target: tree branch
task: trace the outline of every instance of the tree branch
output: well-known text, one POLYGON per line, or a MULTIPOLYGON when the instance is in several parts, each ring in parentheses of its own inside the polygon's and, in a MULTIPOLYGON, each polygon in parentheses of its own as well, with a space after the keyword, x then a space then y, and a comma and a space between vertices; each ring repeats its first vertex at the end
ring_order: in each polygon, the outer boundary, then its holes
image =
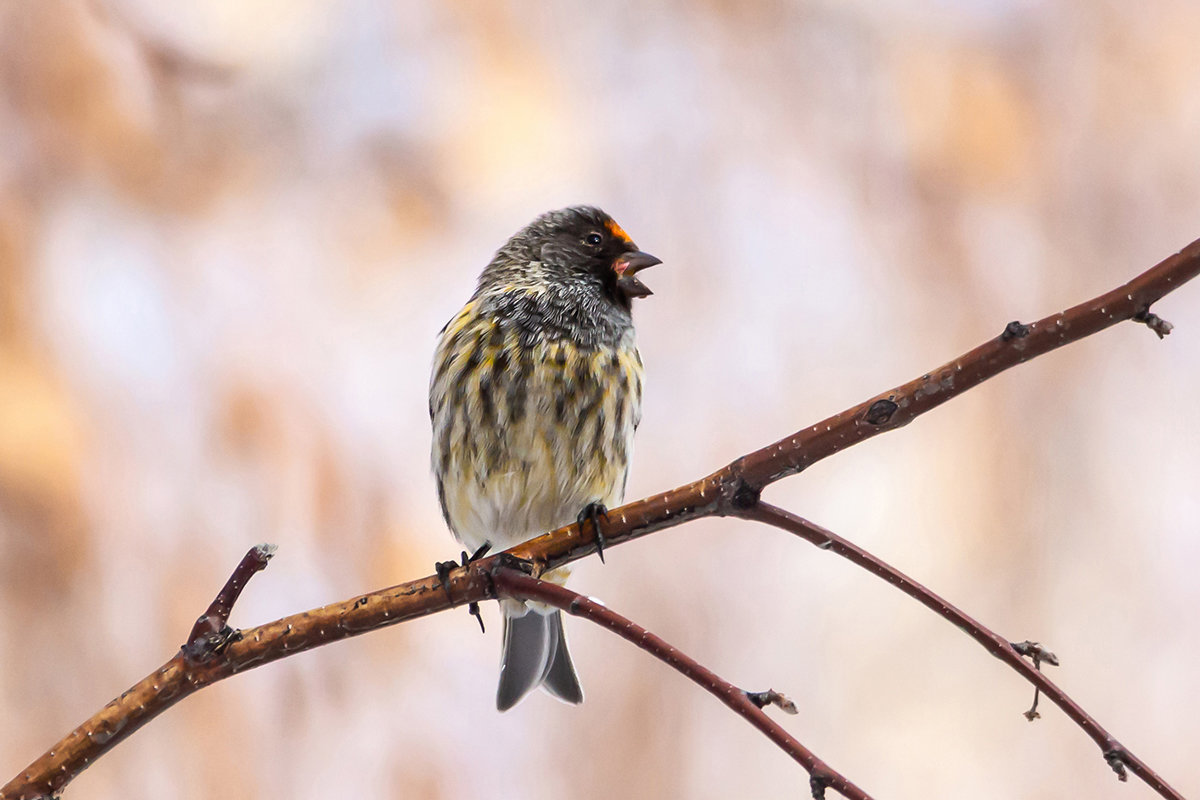
POLYGON ((867 800, 869 796, 805 747, 762 711, 763 705, 771 703, 784 707, 791 704, 775 691, 750 693, 725 680, 644 628, 600 604, 569 589, 528 576, 516 570, 500 566, 491 574, 498 594, 524 600, 535 600, 554 606, 570 614, 585 618, 609 630, 667 664, 715 696, 764 734, 781 749, 803 766, 810 776, 810 786, 814 798, 821 800, 827 787, 831 787, 844 796, 858 800, 867 800))
MULTIPOLYGON (((764 487, 863 440, 902 425, 1006 369, 1130 318, 1148 324, 1161 338, 1171 325, 1148 311, 1153 303, 1200 273, 1200 239, 1115 290, 1029 325, 1011 322, 999 336, 924 375, 748 455, 691 484, 611 510, 601 526, 608 547, 700 517, 738 515, 755 506, 764 487)), ((495 566, 495 556, 451 572, 444 583, 434 575, 284 618, 240 633, 209 659, 198 664, 182 652, 112 702, 44 754, 0 790, 0 800, 41 797, 58 791, 103 753, 182 698, 218 680, 289 655, 420 616, 495 597, 485 573, 495 566)), ((539 570, 559 566, 595 552, 594 528, 572 524, 514 547, 508 553, 533 562, 539 570)), ((1165 798, 1179 796, 1158 789, 1165 798)))
POLYGON ((752 491, 802 470, 832 454, 875 435, 908 424, 911 420, 1010 368, 1129 319, 1148 325, 1162 339, 1173 325, 1148 311, 1151 305, 1200 273, 1200 239, 1128 282, 1098 297, 1027 325, 1011 321, 1001 335, 915 379, 734 462, 733 469, 752 491))
POLYGON ((1122 781, 1127 780, 1126 767, 1164 797, 1180 800, 1184 798, 1147 765, 1129 751, 1095 720, 1042 673, 1036 664, 1043 660, 1057 665, 1057 657, 1035 643, 1014 644, 995 633, 932 591, 875 556, 823 527, 767 503, 760 502, 738 514, 742 518, 768 524, 794 534, 824 550, 832 551, 874 574, 918 601, 966 633, 991 654, 1007 664, 1057 705, 1096 742, 1106 760, 1122 781), (1035 658, 1035 664, 1025 660, 1023 654, 1035 658))

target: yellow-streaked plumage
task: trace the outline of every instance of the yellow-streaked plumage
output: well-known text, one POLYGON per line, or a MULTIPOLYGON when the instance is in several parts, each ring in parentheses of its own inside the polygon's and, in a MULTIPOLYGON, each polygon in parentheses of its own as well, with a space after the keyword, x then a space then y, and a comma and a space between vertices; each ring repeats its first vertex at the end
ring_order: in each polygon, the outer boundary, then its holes
POLYGON ((439 366, 430 390, 435 432, 432 455, 445 512, 457 537, 472 551, 487 541, 500 548, 510 547, 547 530, 572 522, 588 503, 618 504, 623 497, 634 433, 641 416, 641 361, 633 342, 632 328, 619 346, 583 348, 568 340, 540 341, 528 348, 521 347, 517 330, 502 320, 479 317, 472 302, 451 322, 440 339, 435 358, 439 366))

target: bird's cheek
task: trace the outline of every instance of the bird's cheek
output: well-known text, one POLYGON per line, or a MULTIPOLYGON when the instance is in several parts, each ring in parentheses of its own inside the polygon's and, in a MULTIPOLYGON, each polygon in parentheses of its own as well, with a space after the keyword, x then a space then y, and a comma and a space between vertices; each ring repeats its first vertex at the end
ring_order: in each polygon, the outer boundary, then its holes
POLYGON ((562 261, 563 257, 563 248, 557 242, 549 242, 542 245, 539 255, 540 259, 543 263, 557 263, 562 261))

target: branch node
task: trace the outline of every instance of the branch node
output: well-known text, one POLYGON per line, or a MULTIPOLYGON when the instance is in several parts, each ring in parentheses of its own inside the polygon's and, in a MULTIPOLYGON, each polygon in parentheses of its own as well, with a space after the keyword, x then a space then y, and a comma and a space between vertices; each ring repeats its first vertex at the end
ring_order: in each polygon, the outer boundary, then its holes
POLYGON ((867 423, 876 426, 881 425, 889 421, 892 416, 898 410, 899 406, 892 399, 880 399, 871 404, 866 413, 864 418, 867 423))
POLYGON ((759 504, 762 487, 746 479, 742 473, 740 461, 735 461, 727 467, 727 475, 723 477, 719 485, 719 496, 717 513, 722 516, 730 515, 739 516, 744 512, 755 507, 759 504))
POLYGON ((1001 341, 1009 341, 1020 338, 1025 338, 1030 332, 1030 327, 1018 321, 1014 321, 1008 323, 1000 337, 1001 341))
POLYGON ((1115 745, 1104 752, 1104 757, 1106 761, 1116 774, 1121 782, 1126 782, 1128 779, 1128 774, 1126 768, 1126 759, 1127 753, 1123 747, 1119 745, 1115 745))
POLYGON ((1059 666, 1060 663, 1058 657, 1044 646, 1037 642, 1028 640, 1018 643, 1010 643, 1010 645, 1016 652, 1022 656, 1031 658, 1035 667, 1040 670, 1040 664, 1044 662, 1054 666, 1059 666))
POLYGON ((830 777, 814 771, 811 775, 809 781, 812 797, 816 800, 825 800, 825 791, 831 782, 830 777))
MULTIPOLYGON (((1035 669, 1040 672, 1042 661, 1057 667, 1059 663, 1057 656, 1039 643, 1027 640, 1019 643, 1008 643, 1019 655, 1031 658, 1035 669)), ((1022 714, 1030 722, 1040 718, 1040 714, 1037 709, 1040 698, 1040 688, 1035 685, 1033 701, 1031 707, 1022 714)))
POLYGON ((743 479, 739 478, 733 491, 730 498, 730 504, 733 509, 743 510, 755 506, 759 501, 761 494, 761 489, 751 485, 743 479))
POLYGON ((785 713, 795 715, 798 711, 793 701, 785 695, 772 689, 761 692, 745 692, 748 699, 757 707, 761 709, 769 705, 774 705, 778 707, 785 713))
POLYGON ((1159 339, 1162 339, 1171 332, 1174 326, 1168 321, 1149 311, 1149 306, 1134 314, 1132 320, 1144 324, 1156 333, 1159 339))

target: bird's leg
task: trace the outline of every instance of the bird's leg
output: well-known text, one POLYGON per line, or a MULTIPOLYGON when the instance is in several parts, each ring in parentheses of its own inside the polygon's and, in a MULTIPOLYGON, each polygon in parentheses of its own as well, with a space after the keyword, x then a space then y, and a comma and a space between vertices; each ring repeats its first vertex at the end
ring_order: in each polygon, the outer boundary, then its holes
POLYGON ((581 527, 586 520, 591 522, 593 533, 598 554, 602 563, 604 563, 604 548, 606 544, 605 538, 600 528, 599 521, 602 516, 607 521, 608 512, 606 506, 600 502, 592 502, 583 508, 577 517, 577 522, 581 527))

